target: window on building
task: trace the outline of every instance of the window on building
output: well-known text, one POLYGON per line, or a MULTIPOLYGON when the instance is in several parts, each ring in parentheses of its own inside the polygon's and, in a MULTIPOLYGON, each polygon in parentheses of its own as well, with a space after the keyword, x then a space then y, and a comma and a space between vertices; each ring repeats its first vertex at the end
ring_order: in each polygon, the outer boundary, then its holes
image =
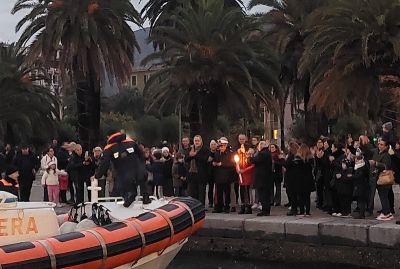
POLYGON ((138 76, 135 75, 131 76, 131 86, 137 86, 137 77, 138 76))

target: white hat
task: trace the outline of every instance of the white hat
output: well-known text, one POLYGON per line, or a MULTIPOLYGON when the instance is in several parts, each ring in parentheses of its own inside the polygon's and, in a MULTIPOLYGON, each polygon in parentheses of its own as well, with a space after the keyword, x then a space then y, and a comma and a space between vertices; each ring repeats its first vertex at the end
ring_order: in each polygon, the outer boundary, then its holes
POLYGON ((161 151, 164 153, 165 152, 170 152, 169 148, 167 147, 163 147, 161 151))
POLYGON ((225 137, 221 137, 218 141, 220 142, 218 143, 225 144, 229 144, 229 142, 227 138, 225 137))
POLYGON ((52 165, 56 165, 56 162, 52 161, 51 160, 48 164, 48 168, 49 167, 52 165))
POLYGON ((98 147, 95 147, 93 151, 96 152, 94 151, 98 151, 102 152, 102 148, 97 146, 98 147))

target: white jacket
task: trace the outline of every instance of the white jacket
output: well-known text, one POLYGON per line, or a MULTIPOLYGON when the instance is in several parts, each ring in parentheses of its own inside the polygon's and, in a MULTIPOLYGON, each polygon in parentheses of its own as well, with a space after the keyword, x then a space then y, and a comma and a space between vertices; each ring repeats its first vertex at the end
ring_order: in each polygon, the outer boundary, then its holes
POLYGON ((52 158, 50 157, 46 154, 41 160, 41 168, 42 170, 46 170, 48 168, 48 164, 51 162, 55 162, 56 163, 56 167, 58 167, 57 159, 54 155, 52 158))
POLYGON ((50 170, 50 174, 49 172, 48 174, 46 170, 43 175, 41 180, 41 184, 44 185, 54 186, 59 185, 58 174, 58 172, 53 173, 55 172, 52 170, 50 170))

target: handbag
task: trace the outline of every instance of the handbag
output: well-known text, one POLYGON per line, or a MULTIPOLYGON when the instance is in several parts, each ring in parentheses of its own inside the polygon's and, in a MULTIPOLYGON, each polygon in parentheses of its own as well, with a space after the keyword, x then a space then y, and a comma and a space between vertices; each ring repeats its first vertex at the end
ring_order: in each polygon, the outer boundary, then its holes
POLYGON ((377 185, 382 186, 386 186, 393 185, 395 184, 395 180, 394 171, 392 170, 384 170, 379 174, 378 178, 377 185))

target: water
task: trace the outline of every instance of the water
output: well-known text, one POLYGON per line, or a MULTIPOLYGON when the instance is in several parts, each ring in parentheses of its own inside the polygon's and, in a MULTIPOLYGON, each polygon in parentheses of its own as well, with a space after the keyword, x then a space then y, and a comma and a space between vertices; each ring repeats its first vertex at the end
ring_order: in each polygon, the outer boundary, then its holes
POLYGON ((181 252, 166 269, 322 269, 320 268, 327 269, 360 269, 360 267, 343 265, 314 264, 286 264, 263 261, 258 261, 241 258, 235 258, 230 256, 226 256, 222 254, 195 252, 197 253, 181 252))

